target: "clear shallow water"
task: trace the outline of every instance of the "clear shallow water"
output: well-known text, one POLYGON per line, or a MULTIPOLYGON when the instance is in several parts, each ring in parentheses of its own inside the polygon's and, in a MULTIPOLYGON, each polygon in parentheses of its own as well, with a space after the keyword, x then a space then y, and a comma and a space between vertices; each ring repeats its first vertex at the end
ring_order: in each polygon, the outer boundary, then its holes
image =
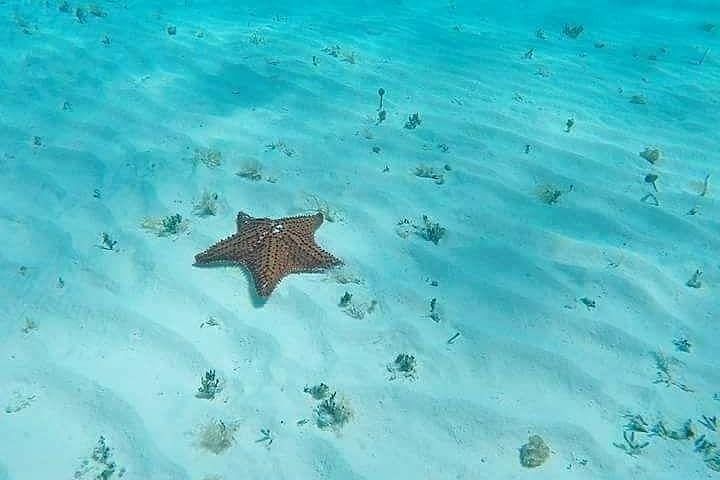
POLYGON ((0 227, 4 233, 0 258, 0 407, 0 479, 93 478, 104 471, 113 478, 373 478, 714 478, 718 450, 700 441, 718 442, 709 418, 718 415, 718 209, 716 198, 719 98, 720 7, 714 2, 595 2, 587 6, 569 2, 314 2, 310 5, 208 2, 100 2, 87 4, 2 1, 0 56, 0 227), (234 231, 237 211, 276 218, 319 210, 327 214, 316 241, 344 261, 345 268, 316 275, 293 275, 283 280, 267 302, 259 301, 243 268, 193 268, 193 256, 234 231), (343 398, 352 414, 348 422, 331 429, 306 387, 322 383, 343 398), (528 472, 519 455, 530 435, 540 435, 551 449, 547 461, 528 472), (213 368, 224 386, 214 399, 196 397, 202 374, 213 368), (234 438, 216 452, 203 440, 221 420, 234 438), (395 360, 401 352, 416 358, 414 375, 399 374, 395 360), (635 429, 635 441, 644 447, 632 456, 622 432, 635 429), (92 454, 102 435, 112 458, 92 454), (564 32, 565 25, 584 27, 576 39, 564 32), (166 229, 174 214, 184 221, 166 229), (378 89, 385 90, 380 117, 378 89))

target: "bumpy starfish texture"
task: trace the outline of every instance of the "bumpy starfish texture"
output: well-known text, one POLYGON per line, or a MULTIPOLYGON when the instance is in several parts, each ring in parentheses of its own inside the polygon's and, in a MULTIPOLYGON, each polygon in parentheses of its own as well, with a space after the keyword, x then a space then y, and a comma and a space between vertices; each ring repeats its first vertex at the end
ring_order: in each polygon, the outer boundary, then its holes
POLYGON ((307 272, 317 272, 341 264, 340 260, 318 246, 315 242, 314 233, 323 222, 322 213, 277 219, 255 218, 243 212, 237 214, 237 233, 217 243, 195 257, 195 265, 202 265, 216 263, 235 263, 246 267, 250 272, 254 280, 257 293, 261 297, 268 297, 283 278, 290 273, 307 272))

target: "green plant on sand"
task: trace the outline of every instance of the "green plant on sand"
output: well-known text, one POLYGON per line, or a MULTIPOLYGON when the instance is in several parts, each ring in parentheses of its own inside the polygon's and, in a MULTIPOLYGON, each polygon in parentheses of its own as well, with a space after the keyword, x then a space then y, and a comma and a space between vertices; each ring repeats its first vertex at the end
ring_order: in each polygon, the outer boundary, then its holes
POLYGON ((330 397, 326 398, 316 407, 315 412, 317 417, 316 422, 319 428, 326 429, 339 430, 350 421, 354 414, 351 408, 345 399, 337 397, 337 392, 334 392, 330 397))

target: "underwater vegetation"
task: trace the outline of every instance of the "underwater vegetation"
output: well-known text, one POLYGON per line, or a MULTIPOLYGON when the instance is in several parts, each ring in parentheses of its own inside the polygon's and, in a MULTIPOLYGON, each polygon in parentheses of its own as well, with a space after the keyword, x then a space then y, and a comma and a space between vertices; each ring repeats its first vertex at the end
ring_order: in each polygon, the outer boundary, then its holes
POLYGON ((390 375, 389 380, 395 380, 398 378, 405 378, 411 380, 417 380, 417 370, 416 372, 417 362, 415 356, 405 353, 399 353, 392 363, 388 364, 386 368, 390 375))
POLYGON ((266 150, 271 151, 276 151, 280 152, 286 156, 291 158, 295 154, 295 150, 285 143, 284 141, 279 140, 277 141, 266 145, 266 150))
POLYGON ((124 468, 118 466, 112 459, 111 449, 106 443, 104 436, 100 436, 98 441, 89 458, 83 460, 79 469, 75 471, 73 478, 79 480, 83 479, 94 480, 108 480, 114 477, 117 472, 117 478, 122 478, 125 472, 124 468))
POLYGON ((105 232, 102 232, 101 237, 101 244, 98 246, 103 249, 113 251, 117 243, 117 241, 111 238, 109 234, 105 232))
POLYGON ((640 105, 644 105, 648 103, 647 101, 647 97, 642 94, 632 95, 629 101, 631 103, 640 105))
POLYGON ((519 456, 521 465, 527 468, 535 468, 540 466, 547 461, 550 455, 550 448, 545 442, 543 438, 538 435, 531 435, 529 438, 527 443, 520 448, 519 456))
POLYGON ((583 25, 577 24, 565 24, 563 28, 563 34, 572 39, 576 39, 583 33, 584 29, 583 25))
POLYGON ((421 215, 422 224, 418 225, 405 218, 398 222, 396 232, 401 238, 406 238, 412 231, 418 236, 437 245, 442 238, 446 235, 447 230, 437 222, 433 222, 426 214, 421 215))
POLYGON ((304 392, 312 396, 316 400, 322 400, 326 398, 330 395, 330 388, 325 383, 321 383, 310 387, 305 386, 304 392))
POLYGON ((201 385, 198 389, 195 397, 199 398, 212 400, 223 388, 221 380, 216 374, 215 370, 212 369, 205 372, 201 378, 201 385))
POLYGON ((252 181, 260 181, 263 177, 262 172, 263 168, 260 162, 256 160, 252 160, 247 162, 240 170, 236 172, 236 175, 242 178, 252 181))
POLYGON ((560 189, 554 185, 550 184, 545 184, 537 188, 536 193, 537 196, 540 201, 548 205, 554 205, 559 203, 561 196, 574 190, 573 184, 568 189, 564 191, 560 189))
MULTIPOLYGON (((319 401, 314 410, 316 421, 316 425, 321 429, 329 429, 337 431, 347 424, 354 415, 353 411, 346 399, 337 396, 337 392, 330 393, 330 388, 324 382, 310 387, 305 387, 304 392, 310 395, 314 400, 319 401)), ((297 424, 304 424, 307 420, 302 420, 297 424)))
POLYGON ((674 338, 673 343, 677 350, 686 353, 691 353, 692 344, 691 343, 688 339, 684 337, 680 337, 680 338, 675 339, 674 338))
POLYGON ((204 449, 214 454, 218 455, 231 447, 235 440, 234 436, 239 424, 235 422, 226 422, 220 419, 216 419, 210 421, 204 425, 199 433, 199 446, 204 449))
POLYGON ((691 278, 685 283, 689 287, 699 289, 702 285, 701 279, 703 274, 703 273, 701 269, 697 269, 693 274, 691 278))
POLYGON ((146 230, 155 234, 160 237, 176 236, 189 230, 189 222, 179 214, 175 214, 164 217, 149 217, 143 220, 141 227, 146 230))
MULTIPOLYGON (((636 414, 628 414, 624 416, 627 420, 623 433, 623 443, 612 443, 615 447, 620 449, 630 456, 637 456, 644 452, 650 445, 649 439, 654 438, 684 442, 692 440, 693 451, 701 455, 703 461, 708 468, 715 471, 720 471, 720 453, 715 442, 709 441, 706 434, 700 434, 692 419, 688 419, 676 429, 670 428, 662 418, 652 425, 644 419, 642 415, 636 414), (649 440, 641 441, 636 439, 636 434, 644 435, 649 440)), ((698 423, 710 432, 715 433, 718 428, 717 417, 703 415, 698 423)))
POLYGON ((656 183, 659 177, 657 174, 649 173, 644 178, 644 182, 652 185, 654 190, 657 192, 658 190, 657 183, 656 183))
MULTIPOLYGON (((349 51, 342 48, 337 44, 326 47, 321 50, 329 56, 339 59, 344 62, 351 64, 356 64, 358 60, 358 57, 355 51, 351 50, 349 51)), ((317 65, 317 59, 314 59, 314 64, 317 65)))
POLYGON ((331 223, 343 221, 344 217, 341 211, 333 206, 328 202, 313 194, 307 196, 306 200, 312 211, 321 213, 324 219, 331 223))
POLYGON ((422 121, 418 112, 409 115, 407 120, 404 126, 405 129, 414 129, 421 125, 422 121))
POLYGON ((193 204, 193 213, 198 216, 203 217, 216 215, 219 210, 219 194, 209 191, 204 191, 199 200, 193 204))
POLYGON ((432 179, 436 184, 441 185, 445 182, 445 174, 453 169, 447 163, 441 171, 429 166, 422 165, 416 168, 414 173, 416 177, 432 179))
POLYGON ((38 329, 38 325, 37 324, 33 319, 27 318, 26 317, 25 322, 25 323, 22 329, 21 330, 24 334, 28 334, 38 329))
POLYGON ((339 430, 348 423, 354 414, 346 399, 337 397, 337 392, 335 392, 320 402, 315 410, 317 426, 322 429, 326 429, 339 430))
POLYGON ((209 168, 215 168, 219 167, 222 163, 222 154, 220 151, 210 148, 196 148, 191 159, 194 165, 201 164, 209 168))
MULTIPOLYGON (((14 414, 19 412, 30 406, 37 398, 37 394, 24 394, 15 390, 11 396, 9 400, 4 409, 5 414, 14 414)), ((23 330, 24 333, 28 333, 25 328, 23 330)), ((27 322, 32 322, 32 320, 26 319, 27 322)))
POLYGON ((635 439, 635 432, 627 430, 623 432, 623 437, 624 443, 613 443, 614 446, 622 450, 627 454, 631 456, 635 456, 640 454, 649 444, 649 442, 645 442, 641 443, 635 439))
POLYGON ((350 317, 360 320, 364 318, 366 314, 372 314, 375 310, 378 304, 377 300, 373 299, 368 302, 360 302, 353 300, 353 295, 346 291, 341 298, 338 305, 350 317))
POLYGON ((429 306, 429 313, 428 315, 434 322, 439 323, 441 320, 441 316, 439 311, 437 298, 433 297, 430 301, 429 306))
POLYGON ((675 377, 672 366, 675 365, 680 365, 683 363, 675 358, 669 357, 660 351, 654 354, 657 372, 657 378, 653 383, 666 385, 667 387, 674 386, 685 392, 692 392, 693 390, 685 384, 678 381, 675 377))
POLYGON ((643 151, 639 152, 639 156, 646 160, 648 162, 652 164, 656 164, 661 160, 663 155, 661 149, 654 147, 646 147, 643 151))

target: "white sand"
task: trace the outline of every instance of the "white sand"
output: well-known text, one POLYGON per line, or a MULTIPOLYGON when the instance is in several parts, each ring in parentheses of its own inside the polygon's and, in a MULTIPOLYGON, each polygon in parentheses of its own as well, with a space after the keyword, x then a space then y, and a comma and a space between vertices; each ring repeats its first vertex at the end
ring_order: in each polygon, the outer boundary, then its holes
POLYGON ((704 32, 703 22, 720 23, 720 12, 709 3, 678 12, 668 1, 656 6, 577 8, 577 2, 490 7, 458 2, 340 2, 309 7, 226 7, 213 2, 98 2, 108 15, 80 24, 72 13, 58 12, 58 2, 0 2, 0 193, 0 263, 0 480, 74 478, 102 434, 117 465, 113 478, 144 479, 641 479, 716 478, 692 442, 637 434, 651 444, 634 458, 617 447, 629 412, 676 429, 692 418, 698 435, 720 443, 719 435, 698 424, 701 415, 720 415, 720 340, 718 336, 720 225, 716 192, 720 115, 720 29, 704 32), (312 211, 309 195, 317 195, 341 215, 318 230, 317 241, 342 259, 362 284, 339 284, 336 273, 286 277, 264 306, 254 300, 250 281, 241 268, 195 268, 192 256, 233 231, 237 210, 271 218, 312 211), (322 382, 347 399, 355 414, 338 432, 317 428, 314 401, 302 388, 322 382), (212 418, 236 425, 234 444, 218 456, 199 446, 199 431, 212 418), (419 224, 424 213, 448 229, 438 246, 413 234, 401 239, 395 225, 404 218, 419 224), (190 220, 189 232, 164 239, 140 228, 143 219, 176 213, 190 220), (547 462, 534 470, 520 466, 518 451, 532 433, 541 435, 553 450, 547 462), (656 351, 682 361, 671 370, 692 392, 657 383, 656 351), (417 357, 417 380, 390 379, 386 366, 402 351, 417 357), (213 368, 226 382, 214 401, 194 397, 204 371, 213 368), (193 214, 193 204, 206 189, 221 195, 221 211, 204 219, 193 214), (358 302, 379 301, 375 312, 353 319, 337 305, 345 290, 358 302), (196 148, 221 151, 222 164, 214 169, 190 161, 196 148), (252 160, 277 182, 245 180, 234 174, 252 160), (441 186, 412 174, 420 164, 440 170, 451 165, 441 186), (555 206, 539 201, 538 188, 549 183, 564 192, 555 206), (642 178, 651 171, 658 175, 657 207, 639 200, 653 189, 642 178), (653 167, 637 154, 649 145, 662 149, 664 158, 653 167), (582 22, 586 31, 575 41, 561 35, 563 23, 582 22), (335 44, 357 56, 355 65, 322 52, 335 44), (386 121, 375 126, 379 87, 385 88, 386 121), (408 113, 421 112, 422 124, 415 130, 403 129, 408 113), (118 242, 113 251, 98 248, 102 231, 118 242), (690 353, 679 352, 671 342, 685 336, 693 345, 690 353), (710 174, 710 189, 702 198, 694 184, 710 174), (685 286, 697 268, 703 271, 700 289, 685 286), (440 322, 429 319, 430 298, 437 298, 440 322), (630 104, 630 96, 643 94, 648 104, 630 104), (256 442, 267 427, 273 443, 256 442), (694 64, 709 46, 712 50, 702 65, 694 64), (564 132, 568 117, 576 121, 571 133, 564 132), (544 28, 547 40, 535 38, 536 28, 544 28))

